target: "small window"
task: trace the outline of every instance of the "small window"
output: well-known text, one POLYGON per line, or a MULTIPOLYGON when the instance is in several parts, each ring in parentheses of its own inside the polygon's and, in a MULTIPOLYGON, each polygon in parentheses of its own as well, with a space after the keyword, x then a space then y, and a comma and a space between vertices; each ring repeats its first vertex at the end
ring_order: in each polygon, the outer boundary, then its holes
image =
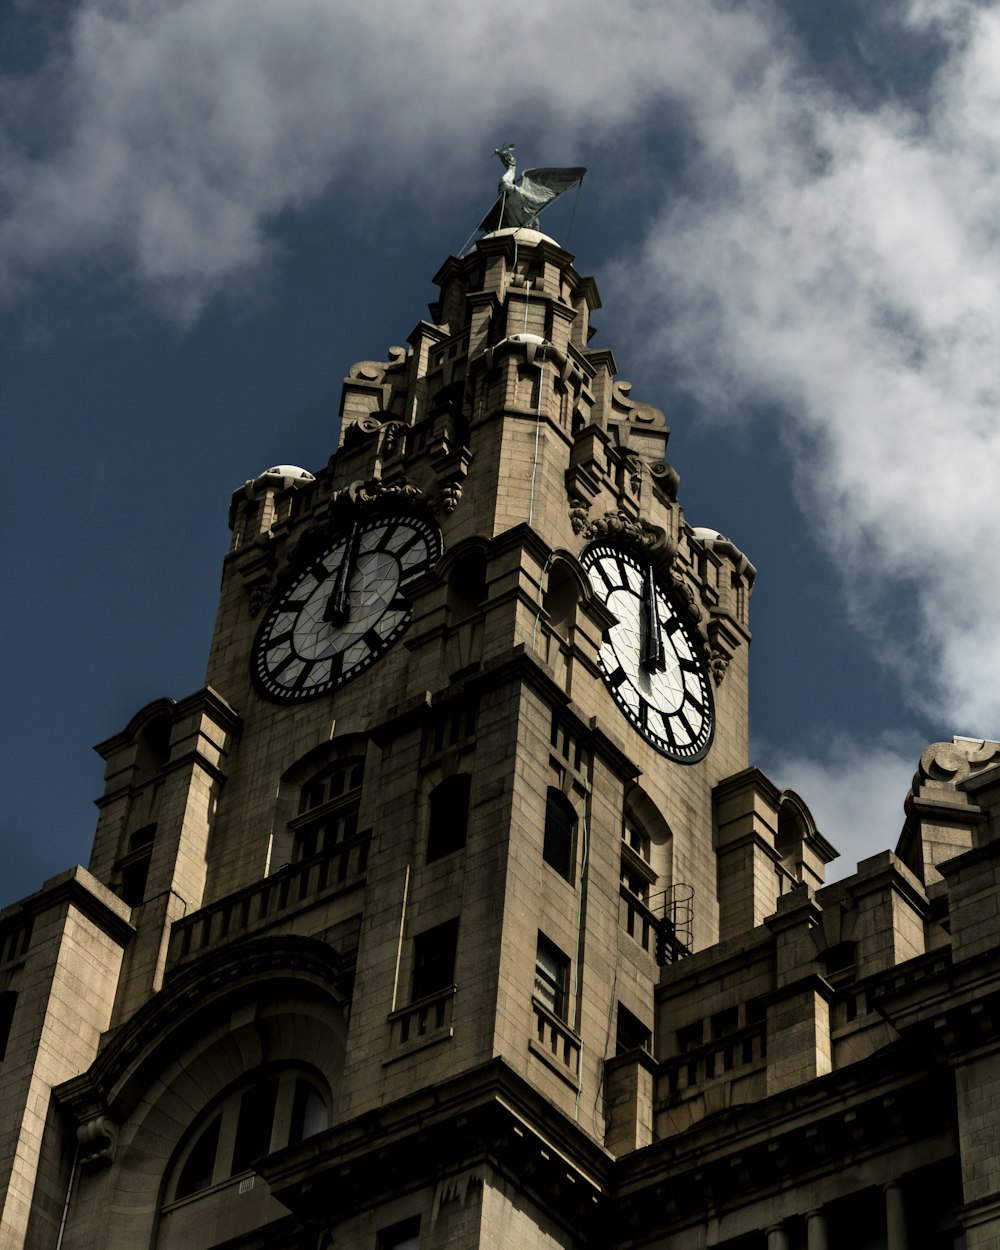
POLYGON ((698 1049, 703 1043, 703 1021, 700 1020, 677 1030, 677 1036, 678 1052, 685 1053, 698 1049))
POLYGON ((272 1078, 248 1090, 241 1096, 231 1170, 232 1174, 248 1170, 255 1161, 269 1154, 271 1134, 277 1097, 278 1081, 272 1078))
POLYGON ((854 970, 856 962, 856 944, 852 941, 843 941, 828 948, 822 956, 825 969, 827 975, 848 973, 854 970))
POLYGON ((0 1063, 4 1059, 9 1041, 17 998, 17 992, 9 990, 0 993, 0 1063))
POLYGON ((739 1027, 739 1008, 734 1006, 714 1014, 711 1018, 711 1034, 713 1040, 718 1040, 738 1031, 739 1027))
POLYGON ((328 1117, 326 1105, 319 1093, 310 1083, 300 1078, 296 1079, 288 1144, 295 1144, 320 1132, 328 1127, 328 1117))
POLYGON ((426 862, 430 863, 463 848, 466 843, 469 812, 471 778, 469 774, 460 773, 446 779, 431 792, 427 851, 426 862))
POLYGON ((568 798, 560 790, 550 786, 547 791, 543 849, 543 860, 569 881, 572 871, 574 838, 576 827, 576 812, 568 798))
POLYGON ((626 845, 647 863, 650 863, 650 838, 638 826, 634 821, 626 818, 623 828, 622 838, 626 845))
POLYGON ((145 899, 147 881, 156 831, 155 822, 136 831, 129 837, 127 853, 118 861, 117 867, 121 870, 121 884, 119 892, 124 902, 131 907, 139 906, 145 899))
POLYGON ((419 1217, 413 1217, 379 1231, 377 1238, 377 1244, 378 1250, 419 1250, 419 1232, 420 1222, 419 1217))
POLYGON ((647 1052, 651 1051, 651 1030, 619 1002, 617 1012, 616 1054, 620 1055, 635 1050, 642 1050, 647 1052))
POLYGON ((472 551, 465 554, 454 566, 448 579, 447 603, 450 611, 456 619, 461 619, 477 611, 487 597, 487 566, 485 556, 481 551, 472 551))
POLYGON ((539 931, 537 941, 534 992, 539 1001, 554 1015, 564 1020, 567 1018, 567 995, 569 960, 546 936, 539 931))
POLYGON ((212 1184, 218 1148, 222 1118, 220 1113, 203 1131, 188 1155, 176 1186, 175 1197, 179 1199, 199 1192, 207 1188, 212 1184))
POLYGON ((445 989, 454 984, 458 925, 459 921, 455 918, 417 935, 414 939, 414 967, 412 985, 412 1000, 416 1001, 445 989))

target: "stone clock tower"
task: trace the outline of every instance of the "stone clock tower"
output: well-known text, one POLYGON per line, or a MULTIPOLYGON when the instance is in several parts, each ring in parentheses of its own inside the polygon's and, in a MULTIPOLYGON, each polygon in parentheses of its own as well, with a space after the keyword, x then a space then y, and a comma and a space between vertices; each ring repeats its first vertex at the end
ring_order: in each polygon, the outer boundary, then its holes
MULTIPOLYGON (((205 689, 182 701, 150 704, 101 749, 109 768, 90 868, 66 874, 3 916, 2 968, 13 968, 4 1081, 19 1115, 8 1140, 4 1245, 84 1248, 610 1246, 791 1245, 807 1214, 800 1196, 758 1211, 766 1185, 748 1161, 761 1143, 727 1147, 729 1199, 703 1168, 702 1124, 834 1072, 830 1006, 857 981, 864 924, 902 933, 890 965, 928 949, 931 906, 903 863, 821 907, 823 866, 833 855, 800 799, 748 766, 748 607, 755 569, 731 541, 684 519, 663 413, 633 399, 609 349, 590 346, 597 289, 556 242, 531 228, 499 228, 437 273, 438 300, 390 360, 358 362, 344 382, 340 447, 319 472, 277 465, 237 489, 205 689), (76 983, 72 1010, 43 1011, 76 983)), ((865 1041, 840 1057, 851 1063, 878 1047, 865 1041)), ((873 1010, 853 1000, 844 1025, 873 1010)), ((910 861, 925 845, 911 827, 910 861)))

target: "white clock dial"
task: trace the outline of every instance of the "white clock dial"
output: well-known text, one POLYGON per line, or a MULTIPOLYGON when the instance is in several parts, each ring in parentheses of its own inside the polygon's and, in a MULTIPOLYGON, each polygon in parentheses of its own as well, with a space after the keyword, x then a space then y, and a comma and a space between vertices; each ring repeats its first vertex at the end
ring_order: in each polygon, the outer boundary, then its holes
POLYGON ((361 522, 335 540, 283 589, 263 620, 254 644, 252 673, 258 689, 267 697, 283 701, 301 700, 323 694, 359 675, 400 637, 410 623, 411 609, 405 588, 439 558, 441 547, 439 532, 432 524, 417 517, 381 518, 361 522))
POLYGON ((635 555, 610 543, 591 544, 580 557, 596 593, 618 620, 608 631, 598 656, 603 679, 621 710, 637 730, 661 753, 677 762, 694 762, 704 757, 710 747, 714 730, 713 700, 706 667, 700 655, 693 628, 660 587, 650 571, 635 555))

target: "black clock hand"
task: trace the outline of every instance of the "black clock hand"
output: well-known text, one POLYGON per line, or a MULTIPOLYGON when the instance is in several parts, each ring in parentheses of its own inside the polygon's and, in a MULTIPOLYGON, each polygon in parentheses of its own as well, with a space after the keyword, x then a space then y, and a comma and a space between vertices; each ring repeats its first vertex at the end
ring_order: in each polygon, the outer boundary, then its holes
POLYGON ((651 570, 647 567, 644 572, 642 599, 642 621, 640 666, 648 672, 662 672, 666 669, 665 651, 657 608, 655 589, 651 570))
POLYGON ((348 590, 350 578, 356 561, 359 539, 359 524, 355 522, 346 546, 344 556, 338 568, 333 589, 324 609, 323 621, 337 625, 345 625, 349 616, 348 590))

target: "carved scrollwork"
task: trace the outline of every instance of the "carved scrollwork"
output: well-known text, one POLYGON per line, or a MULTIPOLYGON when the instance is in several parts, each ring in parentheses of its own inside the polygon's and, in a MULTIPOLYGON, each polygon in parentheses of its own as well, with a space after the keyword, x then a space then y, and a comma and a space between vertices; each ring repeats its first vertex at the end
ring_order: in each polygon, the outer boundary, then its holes
POLYGON ((366 382, 380 383, 388 371, 399 366, 405 362, 407 351, 405 347, 394 345, 388 349, 389 361, 362 360, 352 365, 348 375, 349 379, 354 379, 366 382))
POLYGON ((671 501, 676 501, 680 478, 680 476, 666 460, 649 465, 649 471, 657 484, 665 493, 671 501))
POLYGON ((940 795, 942 791, 952 792, 965 780, 1000 762, 1000 743, 990 740, 956 738, 951 742, 934 743, 925 748, 920 757, 919 765, 904 803, 904 809, 908 814, 912 812, 915 798, 930 793, 940 795))
POLYGON ((625 380, 616 380, 612 385, 612 419, 620 418, 653 428, 665 427, 665 417, 661 410, 652 405, 631 400, 632 383, 625 380))
POLYGON ((91 1170, 108 1166, 113 1162, 118 1140, 119 1128, 113 1119, 105 1114, 98 1114, 80 1124, 77 1130, 80 1164, 91 1170))

